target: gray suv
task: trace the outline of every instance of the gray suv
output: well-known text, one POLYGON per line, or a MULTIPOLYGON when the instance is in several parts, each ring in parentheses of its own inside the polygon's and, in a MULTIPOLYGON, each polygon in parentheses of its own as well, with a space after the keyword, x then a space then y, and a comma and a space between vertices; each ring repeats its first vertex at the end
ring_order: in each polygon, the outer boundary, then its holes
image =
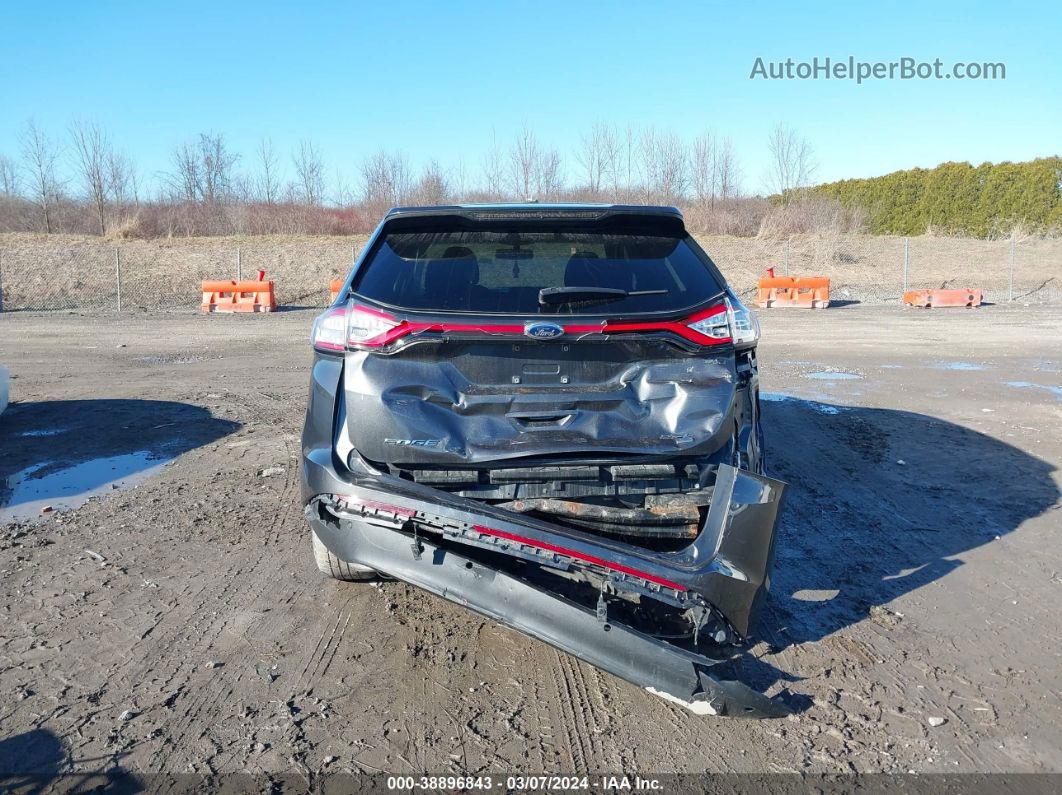
POLYGON ((680 211, 669 207, 525 204, 396 208, 378 226, 332 307, 314 322, 311 389, 303 437, 303 497, 317 563, 324 573, 345 581, 387 576, 411 583, 572 654, 698 713, 776 716, 788 713, 787 706, 719 673, 719 664, 738 656, 767 587, 784 484, 765 476, 756 359, 759 325, 685 227, 680 211))

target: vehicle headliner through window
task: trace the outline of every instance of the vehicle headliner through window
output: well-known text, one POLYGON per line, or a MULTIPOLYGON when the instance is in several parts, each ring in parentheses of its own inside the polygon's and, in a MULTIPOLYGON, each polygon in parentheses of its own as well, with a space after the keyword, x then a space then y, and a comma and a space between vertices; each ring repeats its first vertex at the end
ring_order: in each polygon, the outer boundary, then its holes
POLYGON ((354 294, 388 306, 412 310, 491 314, 598 314, 619 315, 679 311, 699 305, 723 291, 700 253, 685 238, 599 232, 472 231, 388 233, 381 241, 353 284, 354 294), (587 288, 585 293, 571 288, 587 288))

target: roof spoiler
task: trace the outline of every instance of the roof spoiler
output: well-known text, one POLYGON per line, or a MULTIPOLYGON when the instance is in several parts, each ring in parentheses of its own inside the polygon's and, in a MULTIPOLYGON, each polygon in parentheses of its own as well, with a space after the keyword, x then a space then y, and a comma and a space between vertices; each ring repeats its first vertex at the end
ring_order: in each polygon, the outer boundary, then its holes
POLYGON ((555 231, 564 227, 606 232, 654 234, 665 236, 684 236, 686 232, 681 212, 674 207, 625 205, 548 205, 522 204, 518 205, 456 205, 450 206, 393 208, 384 218, 383 224, 385 232, 449 230, 459 229, 478 230, 521 228, 530 231, 555 231))

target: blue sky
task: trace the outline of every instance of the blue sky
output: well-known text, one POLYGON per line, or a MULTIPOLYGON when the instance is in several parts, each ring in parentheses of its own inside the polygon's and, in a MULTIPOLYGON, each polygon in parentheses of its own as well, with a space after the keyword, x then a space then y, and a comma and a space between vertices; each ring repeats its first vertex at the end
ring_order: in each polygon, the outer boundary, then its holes
POLYGON ((577 176, 572 150, 593 122, 655 126, 691 137, 708 128, 733 139, 747 192, 762 190, 767 136, 776 122, 787 122, 814 145, 820 182, 948 161, 1022 160, 1062 152, 1062 15, 1056 3, 758 3, 470 2, 277 3, 273 2, 6 2, 4 11, 4 45, 0 53, 0 154, 17 155, 17 132, 28 117, 60 136, 74 116, 96 119, 133 158, 147 180, 166 168, 173 146, 204 130, 222 131, 250 166, 256 141, 266 135, 285 156, 300 139, 312 139, 323 152, 330 176, 340 169, 353 183, 362 158, 380 147, 403 151, 415 166, 431 158, 476 172, 494 130, 504 143, 525 123, 567 156, 569 176, 577 176), (891 61, 907 55, 922 61, 1003 61, 1008 72, 1006 81, 750 81, 753 61, 851 56, 864 61, 891 61))

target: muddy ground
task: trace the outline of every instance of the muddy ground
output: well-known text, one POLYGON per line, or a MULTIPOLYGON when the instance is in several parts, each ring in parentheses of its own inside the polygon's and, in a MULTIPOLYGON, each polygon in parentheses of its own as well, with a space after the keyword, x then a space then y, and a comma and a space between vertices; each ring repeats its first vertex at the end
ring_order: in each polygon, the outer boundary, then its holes
POLYGON ((308 381, 308 311, 263 316, 0 314, 0 361, 12 369, 12 403, 0 424, 0 631, 0 771, 165 773, 362 771, 391 773, 769 771, 1062 771, 1060 494, 1062 450, 1062 319, 1056 307, 919 310, 854 305, 821 312, 767 311, 761 352, 769 468, 793 485, 781 529, 773 592, 744 676, 772 694, 786 689, 800 714, 771 722, 697 717, 587 665, 401 583, 344 584, 322 578, 314 566, 298 496, 298 438, 308 381), (73 481, 96 494, 85 505, 56 490, 73 481))

